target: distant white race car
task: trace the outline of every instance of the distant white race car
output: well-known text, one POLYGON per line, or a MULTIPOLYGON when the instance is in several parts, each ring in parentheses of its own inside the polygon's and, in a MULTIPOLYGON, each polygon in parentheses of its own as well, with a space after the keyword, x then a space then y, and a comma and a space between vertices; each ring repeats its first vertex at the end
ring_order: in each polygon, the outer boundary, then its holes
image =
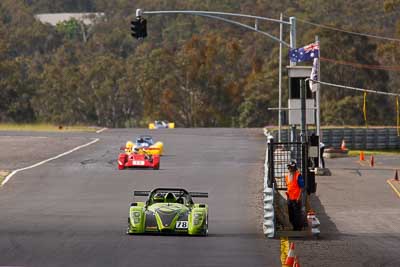
POLYGON ((175 128, 175 123, 171 122, 161 121, 156 120, 156 121, 153 122, 155 123, 150 123, 149 125, 149 129, 163 129, 168 128, 170 129, 175 128))

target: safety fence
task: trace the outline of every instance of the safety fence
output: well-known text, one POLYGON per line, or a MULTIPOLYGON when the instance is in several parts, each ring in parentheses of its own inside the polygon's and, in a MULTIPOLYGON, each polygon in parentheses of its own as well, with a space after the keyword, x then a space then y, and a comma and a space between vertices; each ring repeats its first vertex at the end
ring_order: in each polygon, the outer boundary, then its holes
MULTIPOLYGON (((369 128, 340 128, 322 129, 322 140, 326 147, 340 148, 343 139, 345 140, 347 148, 355 150, 372 149, 400 149, 400 136, 397 135, 397 128, 369 128)), ((289 139, 290 133, 288 129, 281 132, 281 141, 286 143, 289 139)), ((273 130, 272 134, 277 141, 278 134, 278 130, 273 130)), ((297 137, 301 133, 297 130, 297 137)))
POLYGON ((286 190, 285 176, 287 172, 287 165, 294 160, 300 170, 302 166, 302 157, 306 156, 307 154, 305 150, 307 146, 304 144, 297 142, 283 142, 275 143, 273 137, 266 133, 267 140, 267 144, 264 175, 264 216, 263 225, 264 233, 267 237, 272 238, 276 236, 276 217, 282 218, 284 213, 279 207, 286 206, 281 203, 281 198, 278 193, 279 190, 286 190))
POLYGON ((301 170, 302 168, 302 160, 303 147, 301 143, 297 142, 292 143, 286 142, 275 143, 270 141, 268 144, 268 150, 272 153, 268 160, 270 168, 270 183, 273 182, 275 183, 276 190, 286 190, 285 176, 287 172, 287 164, 294 161, 297 165, 298 169, 301 170))

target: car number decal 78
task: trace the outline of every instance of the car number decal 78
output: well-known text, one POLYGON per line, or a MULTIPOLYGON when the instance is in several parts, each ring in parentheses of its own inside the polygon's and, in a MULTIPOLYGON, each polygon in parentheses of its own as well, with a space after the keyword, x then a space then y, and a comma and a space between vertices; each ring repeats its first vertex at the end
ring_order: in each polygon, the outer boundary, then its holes
POLYGON ((176 224, 176 229, 187 229, 188 227, 188 221, 177 221, 176 224))

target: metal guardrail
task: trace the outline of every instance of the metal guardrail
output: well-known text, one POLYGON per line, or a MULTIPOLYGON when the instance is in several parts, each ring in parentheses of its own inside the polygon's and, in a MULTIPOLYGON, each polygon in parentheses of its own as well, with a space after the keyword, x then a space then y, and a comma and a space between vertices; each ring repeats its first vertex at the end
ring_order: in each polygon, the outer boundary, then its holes
MULTIPOLYGON (((264 169, 264 180, 263 201, 264 205, 263 206, 264 210, 263 214, 263 231, 265 236, 269 238, 274 238, 276 234, 275 220, 274 201, 274 194, 275 190, 274 188, 274 184, 270 183, 269 178, 270 175, 269 172, 270 169, 268 165, 270 161, 268 160, 270 156, 269 145, 267 145, 265 160, 264 169)), ((263 132, 267 138, 267 142, 269 143, 272 137, 268 132, 263 132)))

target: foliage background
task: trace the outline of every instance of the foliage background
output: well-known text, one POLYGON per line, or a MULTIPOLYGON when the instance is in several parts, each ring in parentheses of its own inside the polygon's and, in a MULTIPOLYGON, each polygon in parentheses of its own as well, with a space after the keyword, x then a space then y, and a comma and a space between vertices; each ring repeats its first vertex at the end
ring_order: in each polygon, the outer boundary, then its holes
MULTIPOLYGON (((237 28, 231 25, 199 17, 182 15, 148 16, 148 37, 141 42, 130 37, 130 20, 134 18, 136 7, 148 10, 206 10, 242 13, 278 18, 280 13, 301 19, 350 30, 400 38, 400 0, 377 1, 373 0, 333 1, 314 0, 283 1, 253 0, 207 0, 203 1, 183 0, 117 0, 1 0, 0 5, 0 122, 49 122, 67 124, 83 123, 112 127, 124 127, 143 126, 153 119, 172 120, 180 127, 256 127, 277 123, 277 113, 266 108, 278 106, 278 44, 262 35, 237 28), (106 12, 105 16, 92 26, 84 27, 77 21, 72 20, 60 24, 55 27, 43 24, 34 18, 34 14, 54 12, 106 12)), ((322 55, 327 58, 363 64, 397 66, 400 58, 400 43, 357 36, 320 28, 298 21, 297 27, 298 47, 314 41, 315 34, 320 37, 322 55)), ((322 62, 322 80, 334 83, 399 93, 400 76, 398 71, 373 70, 322 62)), ((322 124, 351 125, 363 125, 362 106, 363 94, 336 89, 322 87, 322 124)), ((391 97, 368 95, 368 124, 395 125, 395 99, 391 97)), ((278 36, 280 27, 276 24, 263 22, 260 28, 278 36)), ((283 80, 285 103, 288 82, 283 80)), ((288 42, 288 29, 284 30, 288 42)), ((243 19, 251 25, 254 21, 243 19)), ((285 56, 285 66, 289 62, 285 56)))

